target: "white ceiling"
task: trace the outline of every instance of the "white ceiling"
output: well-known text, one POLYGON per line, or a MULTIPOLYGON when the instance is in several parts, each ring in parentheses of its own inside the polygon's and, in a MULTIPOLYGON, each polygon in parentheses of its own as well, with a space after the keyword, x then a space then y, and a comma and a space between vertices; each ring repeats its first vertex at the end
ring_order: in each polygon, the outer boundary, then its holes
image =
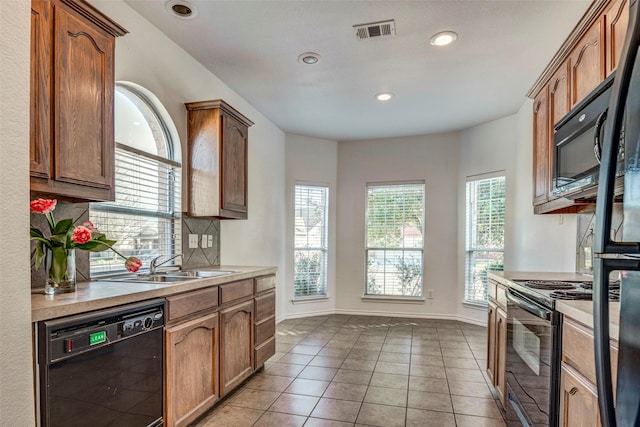
POLYGON ((165 0, 125 0, 128 4, 144 16, 266 116, 285 132, 338 140, 367 139, 425 134, 463 129, 514 113, 523 104, 526 94, 589 5, 590 0, 403 1, 308 0, 252 1, 226 0, 190 0, 199 13, 194 19, 186 20, 173 17, 165 10, 165 0), (396 37, 358 41, 354 34, 353 25, 395 19, 396 37), (460 34, 456 43, 444 48, 431 47, 429 38, 441 30, 452 30, 460 34), (318 52, 322 60, 315 66, 297 62, 299 54, 309 51, 318 52), (390 91, 396 96, 386 104, 373 97, 381 91, 390 91))

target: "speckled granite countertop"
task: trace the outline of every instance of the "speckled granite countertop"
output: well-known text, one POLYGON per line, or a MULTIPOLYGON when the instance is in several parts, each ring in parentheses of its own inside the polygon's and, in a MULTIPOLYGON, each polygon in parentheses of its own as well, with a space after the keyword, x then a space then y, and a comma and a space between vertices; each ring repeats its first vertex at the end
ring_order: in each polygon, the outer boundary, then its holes
MULTIPOLYGON (((492 271, 488 273, 489 277, 508 287, 513 280, 548 280, 571 281, 592 281, 594 277, 576 273, 529 272, 505 271, 492 271)), ((592 301, 556 300, 556 310, 584 325, 593 329, 593 305, 592 301)), ((620 302, 609 302, 610 320, 610 338, 617 341, 619 334, 619 316, 620 302)))
POLYGON ((214 277, 200 278, 171 283, 153 283, 94 281, 77 283, 77 292, 73 293, 53 295, 32 294, 31 300, 32 322, 76 314, 159 297, 164 297, 180 293, 249 278, 276 273, 277 267, 229 266, 216 266, 206 270, 220 270, 231 271, 235 273, 214 277))

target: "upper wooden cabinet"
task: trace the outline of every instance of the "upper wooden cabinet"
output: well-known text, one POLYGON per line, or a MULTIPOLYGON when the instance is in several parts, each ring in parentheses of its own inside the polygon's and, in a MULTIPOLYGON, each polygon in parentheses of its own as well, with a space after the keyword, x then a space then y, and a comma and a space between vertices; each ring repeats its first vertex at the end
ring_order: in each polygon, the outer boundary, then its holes
POLYGON ((550 147, 549 140, 549 119, 548 96, 548 89, 546 86, 534 100, 533 113, 533 118, 534 122, 533 129, 533 145, 534 149, 533 160, 533 203, 536 205, 546 202, 548 198, 550 182, 549 163, 549 151, 550 147))
POLYGON ((246 219, 248 210, 248 160, 248 129, 253 123, 222 100, 185 103, 188 113, 188 161, 187 171, 189 178, 189 191, 188 214, 195 217, 212 217, 234 219, 246 219))
POLYGON ((617 67, 627 29, 629 16, 629 0, 613 0, 605 10, 604 14, 605 36, 605 45, 606 61, 605 68, 607 76, 611 74, 617 67))
POLYGON ((554 126, 561 119, 611 73, 617 66, 628 23, 628 14, 629 0, 594 0, 590 7, 533 86, 528 95, 533 99, 533 197, 534 213, 575 213, 594 204, 593 197, 589 197, 570 199, 553 195, 554 156, 554 126))
POLYGON ((579 41, 571 52, 569 57, 570 75, 570 86, 571 106, 573 107, 587 95, 605 78, 604 61, 604 33, 602 29, 603 18, 597 20, 579 41))
POLYGON ((31 95, 31 133, 30 150, 31 194, 46 194, 69 200, 101 201, 114 199, 114 59, 115 37, 124 35, 127 31, 82 0, 32 0, 31 95))

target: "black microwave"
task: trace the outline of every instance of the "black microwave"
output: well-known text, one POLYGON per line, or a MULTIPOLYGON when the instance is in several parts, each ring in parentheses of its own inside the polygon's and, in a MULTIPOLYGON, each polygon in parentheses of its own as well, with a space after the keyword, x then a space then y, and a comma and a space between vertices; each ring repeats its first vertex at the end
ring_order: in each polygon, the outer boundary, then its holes
MULTIPOLYGON (((612 74, 605 80, 556 124, 554 138, 554 170, 552 194, 569 198, 597 185, 598 181, 602 138, 603 138, 614 75, 612 74)), ((624 141, 621 141, 618 159, 617 176, 624 174, 624 141)))

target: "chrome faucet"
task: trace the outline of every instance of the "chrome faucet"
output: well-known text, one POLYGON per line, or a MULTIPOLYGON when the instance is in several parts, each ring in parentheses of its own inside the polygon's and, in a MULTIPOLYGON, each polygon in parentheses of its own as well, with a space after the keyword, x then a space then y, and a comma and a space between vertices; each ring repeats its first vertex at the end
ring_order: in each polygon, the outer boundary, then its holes
POLYGON ((181 253, 173 255, 166 260, 160 263, 158 263, 158 261, 163 255, 158 256, 152 259, 149 266, 149 270, 150 274, 155 274, 157 268, 178 257, 181 257, 181 261, 184 262, 184 255, 181 253))

